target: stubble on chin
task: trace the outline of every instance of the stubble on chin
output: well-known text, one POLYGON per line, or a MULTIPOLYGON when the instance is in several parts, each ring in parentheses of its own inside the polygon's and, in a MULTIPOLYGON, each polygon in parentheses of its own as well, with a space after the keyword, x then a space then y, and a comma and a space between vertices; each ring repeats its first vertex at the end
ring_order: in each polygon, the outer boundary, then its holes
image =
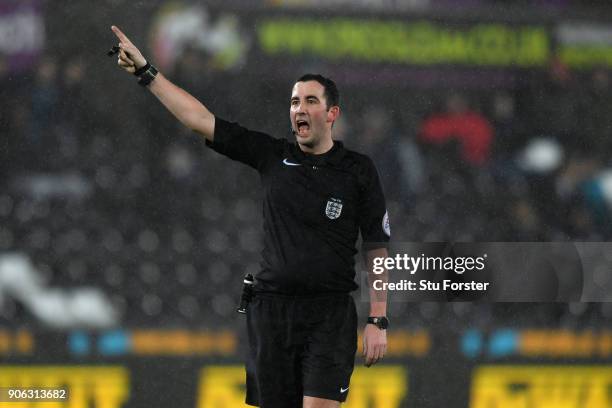
POLYGON ((308 141, 302 142, 298 141, 298 145, 299 143, 300 145, 311 149, 312 148, 314 148, 315 143, 312 141, 308 141))

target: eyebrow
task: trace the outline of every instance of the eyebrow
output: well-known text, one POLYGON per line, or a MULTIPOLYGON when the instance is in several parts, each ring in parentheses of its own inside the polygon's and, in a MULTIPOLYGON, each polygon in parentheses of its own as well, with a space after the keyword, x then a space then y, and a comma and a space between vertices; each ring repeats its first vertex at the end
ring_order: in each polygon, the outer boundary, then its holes
MULTIPOLYGON (((307 99, 313 98, 319 100, 319 98, 315 95, 308 95, 304 98, 307 99)), ((294 100, 299 100, 299 97, 298 96, 295 96, 291 97, 292 102, 294 100)))

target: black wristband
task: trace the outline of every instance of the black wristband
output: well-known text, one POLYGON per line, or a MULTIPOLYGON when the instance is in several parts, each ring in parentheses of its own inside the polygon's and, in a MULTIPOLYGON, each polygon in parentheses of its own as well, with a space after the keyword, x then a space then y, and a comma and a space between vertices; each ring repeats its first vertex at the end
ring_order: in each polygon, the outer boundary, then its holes
POLYGON ((146 86, 150 84, 156 77, 158 73, 158 70, 153 66, 149 64, 146 64, 150 66, 149 67, 146 71, 139 76, 138 84, 142 86, 146 86))
POLYGON ((386 330, 389 326, 389 320, 384 316, 378 316, 380 317, 373 316, 369 316, 367 320, 367 324, 372 324, 376 326, 380 329, 382 330, 386 330))
POLYGON ((151 65, 148 61, 145 65, 140 68, 136 69, 134 73, 132 74, 139 77, 140 76, 148 70, 151 66, 151 65))

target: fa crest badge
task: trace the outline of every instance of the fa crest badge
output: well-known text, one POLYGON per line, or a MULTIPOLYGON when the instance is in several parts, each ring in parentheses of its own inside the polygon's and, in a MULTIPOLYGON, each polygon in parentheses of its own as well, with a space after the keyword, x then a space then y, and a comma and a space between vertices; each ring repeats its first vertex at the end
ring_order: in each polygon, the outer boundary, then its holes
POLYGON ((342 200, 334 198, 330 198, 327 203, 325 211, 326 216, 330 219, 336 219, 340 217, 342 209, 343 203, 342 205, 342 200))

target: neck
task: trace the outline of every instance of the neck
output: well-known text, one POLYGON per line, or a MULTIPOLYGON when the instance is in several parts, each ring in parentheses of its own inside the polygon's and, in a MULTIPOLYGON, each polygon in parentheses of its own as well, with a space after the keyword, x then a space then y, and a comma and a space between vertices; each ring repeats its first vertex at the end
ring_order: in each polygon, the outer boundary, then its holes
POLYGON ((312 145, 302 144, 298 144, 301 150, 305 153, 312 154, 316 155, 325 153, 332 149, 334 144, 333 140, 331 136, 331 131, 329 134, 317 143, 312 145))

